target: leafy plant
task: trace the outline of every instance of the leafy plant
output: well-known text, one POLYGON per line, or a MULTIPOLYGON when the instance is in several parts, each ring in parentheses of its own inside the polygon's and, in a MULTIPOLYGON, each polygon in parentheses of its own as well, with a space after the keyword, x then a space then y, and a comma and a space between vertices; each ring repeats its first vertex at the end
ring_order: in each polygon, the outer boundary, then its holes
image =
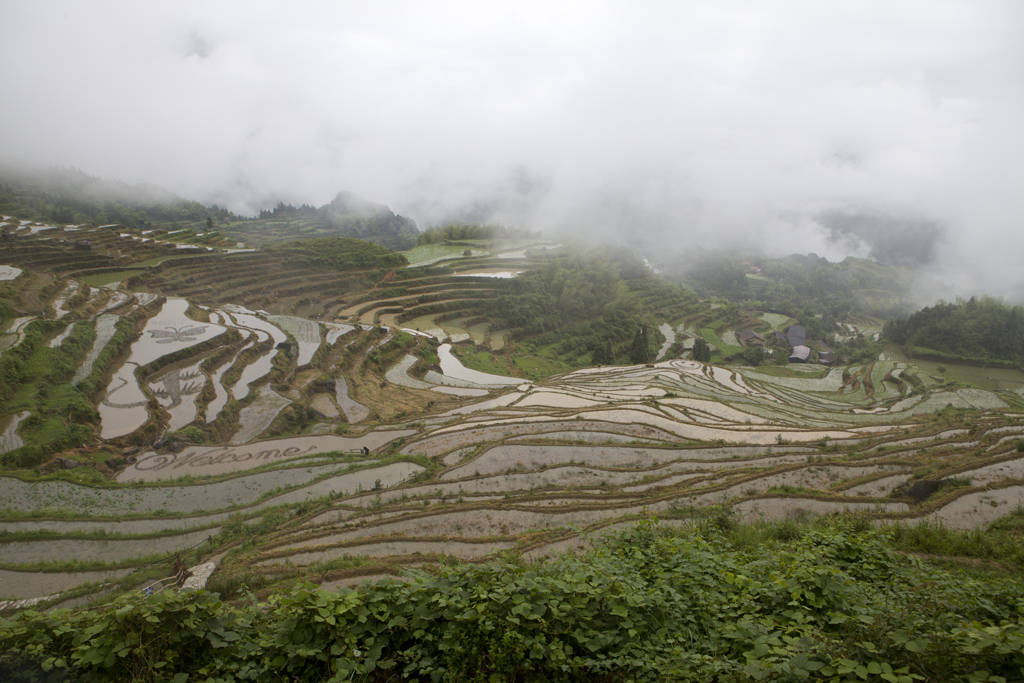
MULTIPOLYGON (((865 523, 841 522, 773 533, 749 526, 744 534, 714 524, 681 530, 644 522, 604 542, 583 557, 568 555, 534 566, 505 560, 440 567, 435 574, 415 573, 406 582, 386 581, 332 594, 303 584, 260 603, 227 604, 210 592, 126 596, 109 606, 76 612, 24 613, 0 623, 0 674, 10 678, 64 670, 82 680, 413 680, 464 681, 771 680, 1018 680, 1024 670, 1024 583, 1018 578, 979 577, 923 564, 895 553, 886 534, 865 523)), ((240 575, 223 586, 236 592, 246 579, 240 575)))

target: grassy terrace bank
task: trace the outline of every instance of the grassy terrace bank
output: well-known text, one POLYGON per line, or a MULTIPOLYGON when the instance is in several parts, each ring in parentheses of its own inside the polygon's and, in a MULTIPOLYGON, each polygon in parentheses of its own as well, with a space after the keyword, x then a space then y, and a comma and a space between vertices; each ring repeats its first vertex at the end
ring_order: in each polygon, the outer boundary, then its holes
POLYGON ((1024 581, 1000 562, 976 557, 924 561, 914 554, 922 544, 932 556, 961 551, 975 555, 1013 544, 1018 537, 989 535, 989 544, 970 541, 971 535, 937 530, 879 531, 857 519, 834 519, 826 522, 737 525, 727 515, 710 515, 681 528, 643 522, 604 539, 583 555, 562 555, 540 564, 508 559, 442 566, 436 571, 329 593, 300 584, 258 602, 250 598, 228 601, 213 591, 128 595, 107 606, 79 611, 25 612, 0 623, 0 677, 13 681, 60 680, 66 675, 78 680, 446 680, 450 681, 649 680, 722 681, 772 680, 1005 681, 1024 677, 1024 581))

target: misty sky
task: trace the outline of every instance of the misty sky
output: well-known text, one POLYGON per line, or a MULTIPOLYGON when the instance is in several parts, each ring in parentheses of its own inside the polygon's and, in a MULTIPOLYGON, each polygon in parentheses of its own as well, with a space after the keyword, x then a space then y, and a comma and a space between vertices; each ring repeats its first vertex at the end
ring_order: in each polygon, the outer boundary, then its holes
POLYGON ((0 5, 0 148, 7 163, 72 166, 108 178, 160 184, 177 193, 248 213, 277 200, 321 204, 347 189, 426 223, 467 214, 534 228, 623 237, 641 234, 674 248, 725 241, 831 256, 865 251, 856 245, 829 243, 815 216, 838 209, 937 223, 944 232, 927 292, 948 295, 983 292, 1024 300, 1024 171, 1024 2, 979 0, 900 2, 385 2, 63 2, 1 0, 0 5))

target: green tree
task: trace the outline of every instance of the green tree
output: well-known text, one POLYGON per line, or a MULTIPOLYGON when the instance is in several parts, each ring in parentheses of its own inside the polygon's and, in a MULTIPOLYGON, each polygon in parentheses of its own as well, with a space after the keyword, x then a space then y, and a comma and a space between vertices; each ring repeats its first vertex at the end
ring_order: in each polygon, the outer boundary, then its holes
POLYGON ((634 337, 630 351, 630 361, 635 364, 646 363, 650 361, 650 351, 649 342, 645 327, 641 326, 634 337))
POLYGON ((693 359, 705 363, 709 362, 711 354, 710 348, 705 339, 698 337, 694 340, 693 355, 693 359))
POLYGON ((759 365, 763 362, 764 356, 764 352, 763 347, 756 345, 747 347, 739 354, 744 363, 755 366, 759 365))
POLYGON ((603 343, 599 343, 592 353, 592 363, 595 365, 604 365, 614 363, 614 355, 610 341, 604 341, 603 343))

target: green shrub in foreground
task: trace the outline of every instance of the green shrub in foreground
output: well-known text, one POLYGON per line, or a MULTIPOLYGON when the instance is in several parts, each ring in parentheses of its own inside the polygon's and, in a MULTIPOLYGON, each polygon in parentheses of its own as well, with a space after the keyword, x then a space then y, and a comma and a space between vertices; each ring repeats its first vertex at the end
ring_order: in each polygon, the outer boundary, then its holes
POLYGON ((567 556, 537 566, 502 562, 444 567, 435 574, 419 574, 407 583, 390 581, 332 594, 303 585, 263 603, 233 607, 208 592, 124 597, 109 607, 78 612, 25 613, 0 624, 0 679, 28 680, 41 671, 66 670, 82 680, 224 680, 617 681, 878 680, 981 681, 1022 680, 1024 668, 1024 583, 1016 579, 974 577, 926 566, 893 553, 881 532, 838 525, 779 535, 787 539, 737 545, 719 530, 669 530, 644 523, 581 557, 567 556), (31 672, 17 679, 18 665, 31 672))

